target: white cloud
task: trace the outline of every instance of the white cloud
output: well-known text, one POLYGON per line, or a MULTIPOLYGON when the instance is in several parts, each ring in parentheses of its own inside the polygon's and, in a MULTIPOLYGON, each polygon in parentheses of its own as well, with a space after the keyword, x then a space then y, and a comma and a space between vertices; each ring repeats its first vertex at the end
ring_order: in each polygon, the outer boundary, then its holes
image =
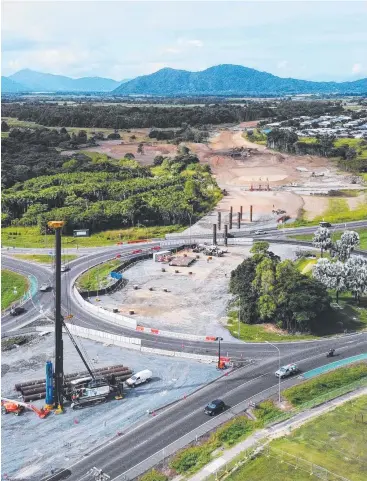
POLYGON ((362 72, 363 71, 362 64, 358 63, 355 63, 352 68, 352 73, 357 74, 362 72))
POLYGON ((177 40, 177 44, 183 46, 191 46, 198 47, 200 48, 204 46, 204 44, 201 40, 195 39, 190 39, 180 38, 177 40))
POLYGON ((171 47, 169 47, 164 50, 165 53, 171 53, 176 54, 181 52, 181 50, 177 48, 171 47))
POLYGON ((288 62, 287 60, 283 60, 279 62, 278 61, 277 68, 280 69, 284 69, 288 67, 288 62))

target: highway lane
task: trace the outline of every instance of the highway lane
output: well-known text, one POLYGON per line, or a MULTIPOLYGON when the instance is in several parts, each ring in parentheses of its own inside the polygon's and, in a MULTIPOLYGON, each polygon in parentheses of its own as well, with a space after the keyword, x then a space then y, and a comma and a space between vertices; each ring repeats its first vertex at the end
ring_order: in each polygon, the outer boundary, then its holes
MULTIPOLYGON (((8 311, 2 316, 1 320, 2 330, 9 330, 17 327, 27 321, 31 317, 36 316, 39 312, 35 307, 45 306, 45 308, 52 308, 53 302, 53 292, 39 292, 39 290, 34 299, 26 301, 23 306, 26 310, 24 313, 18 316, 11 316, 8 311)), ((25 261, 7 256, 2 254, 2 268, 8 269, 18 273, 26 277, 33 275, 37 278, 38 286, 44 283, 51 282, 52 285, 52 270, 40 265, 35 265, 25 261)))
MULTIPOLYGON (((232 229, 229 234, 234 237, 253 237, 251 234, 258 230, 264 232, 269 236, 273 235, 276 240, 280 236, 302 234, 310 234, 314 233, 318 226, 290 228, 261 227, 254 223, 247 226, 242 225, 240 230, 232 229)), ((139 244, 133 245, 125 245, 118 246, 114 245, 109 246, 91 247, 81 247, 77 248, 69 247, 63 247, 64 252, 68 254, 86 255, 93 254, 99 255, 104 252, 108 252, 112 249, 131 248, 139 248, 139 244)), ((25 253, 44 254, 49 252, 53 248, 42 248, 2 247, 2 254, 21 253, 25 253)), ((152 239, 152 242, 158 243, 162 240, 168 240, 173 239, 187 242, 190 238, 194 240, 205 237, 211 238, 213 234, 209 231, 203 234, 183 235, 178 233, 177 235, 170 235, 165 239, 152 239)), ((346 229, 367 227, 367 220, 362 220, 343 223, 333 224, 329 230, 340 231, 346 229)), ((217 238, 223 237, 223 232, 217 231, 217 238)))
MULTIPOLYGON (((133 427, 125 434, 93 452, 69 468, 72 473, 68 481, 90 481, 87 472, 94 466, 101 468, 113 479, 155 454, 161 451, 170 444, 184 435, 193 431, 208 421, 208 417, 203 412, 204 406, 213 399, 220 398, 224 400, 227 406, 232 407, 279 383, 273 372, 277 369, 277 361, 275 357, 268 360, 240 369, 227 377, 222 378, 186 399, 181 401, 140 425, 133 427)), ((307 371, 334 361, 365 352, 367 345, 367 337, 365 334, 359 343, 348 344, 346 340, 344 346, 338 349, 336 359, 327 359, 323 348, 312 347, 301 352, 296 355, 292 354, 285 357, 283 362, 297 362, 303 371, 307 371)))

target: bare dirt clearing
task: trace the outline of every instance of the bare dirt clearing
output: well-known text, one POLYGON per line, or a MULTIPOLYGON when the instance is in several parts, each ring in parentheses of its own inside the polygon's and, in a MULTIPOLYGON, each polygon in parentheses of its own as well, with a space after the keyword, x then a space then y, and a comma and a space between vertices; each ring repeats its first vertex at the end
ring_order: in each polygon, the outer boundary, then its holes
MULTIPOLYGON (((231 271, 239 265, 249 254, 250 246, 228 246, 228 253, 221 257, 214 257, 208 262, 207 257, 201 254, 199 259, 189 267, 174 267, 151 260, 142 261, 124 272, 124 276, 128 281, 127 287, 107 296, 98 296, 102 300, 98 304, 110 309, 117 308, 123 314, 128 314, 130 309, 135 310, 134 318, 141 325, 158 329, 200 335, 220 336, 227 340, 233 340, 229 332, 224 327, 227 317, 227 306, 231 296, 228 291, 228 287, 231 271), (134 290, 134 285, 138 285, 138 289, 134 290), (162 266, 167 271, 162 273, 162 266)), ((272 245, 270 250, 284 258, 294 258, 297 247, 293 246, 272 245)), ((191 256, 191 252, 187 251, 187 256, 191 256)))
MULTIPOLYGON (((328 206, 328 200, 324 197, 314 197, 310 194, 326 194, 329 190, 346 189, 357 189, 361 186, 352 183, 352 176, 339 173, 333 163, 325 158, 313 156, 298 156, 279 153, 248 141, 242 136, 242 132, 235 128, 218 131, 213 135, 206 147, 198 146, 197 153, 201 161, 209 164, 220 187, 228 192, 213 212, 202 219, 191 229, 193 233, 207 232, 217 220, 216 212, 220 211, 229 213, 229 209, 232 205, 234 214, 243 206, 244 213, 243 222, 248 222, 250 205, 253 205, 253 221, 268 225, 275 226, 279 216, 272 214, 272 210, 282 209, 294 220, 299 214, 301 209, 305 209, 307 218, 312 219, 316 216, 322 214, 328 206), (241 147, 245 150, 243 154, 236 157, 232 155, 232 149, 241 147)), ((350 208, 359 203, 355 197, 347 199, 350 208)))

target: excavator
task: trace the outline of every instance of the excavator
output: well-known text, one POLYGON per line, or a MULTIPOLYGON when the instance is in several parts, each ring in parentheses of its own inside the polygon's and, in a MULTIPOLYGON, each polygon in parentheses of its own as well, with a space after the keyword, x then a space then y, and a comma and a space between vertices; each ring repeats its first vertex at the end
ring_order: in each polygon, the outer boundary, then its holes
POLYGON ((50 411, 44 408, 40 408, 40 409, 35 406, 31 404, 10 399, 5 398, 1 397, 1 408, 2 414, 7 414, 12 413, 17 416, 18 416, 26 410, 24 409, 29 409, 36 413, 41 419, 45 418, 50 412, 50 411))

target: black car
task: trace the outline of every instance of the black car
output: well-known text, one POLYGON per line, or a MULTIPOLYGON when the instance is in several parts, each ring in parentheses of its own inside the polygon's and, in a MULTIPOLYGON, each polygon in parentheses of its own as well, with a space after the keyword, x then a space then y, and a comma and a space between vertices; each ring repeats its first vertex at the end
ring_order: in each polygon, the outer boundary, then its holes
POLYGON ((211 416, 219 413, 224 411, 225 409, 225 403, 221 400, 217 399, 208 404, 205 408, 204 412, 209 415, 211 416))
POLYGON ((17 306, 19 307, 12 307, 10 310, 10 315, 15 316, 19 315, 25 312, 25 311, 24 307, 23 307, 17 306))

